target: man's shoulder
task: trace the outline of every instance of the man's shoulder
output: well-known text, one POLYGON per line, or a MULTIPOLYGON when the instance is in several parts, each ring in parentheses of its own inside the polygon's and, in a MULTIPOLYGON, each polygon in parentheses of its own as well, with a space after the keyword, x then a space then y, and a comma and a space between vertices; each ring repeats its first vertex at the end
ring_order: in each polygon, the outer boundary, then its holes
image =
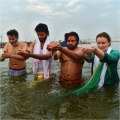
POLYGON ((9 43, 5 43, 7 44, 3 47, 6 48, 7 48, 11 46, 11 44, 9 43))
POLYGON ((81 49, 84 47, 77 47, 75 48, 81 49))
POLYGON ((81 51, 83 47, 77 47, 76 46, 75 51, 81 51))
POLYGON ((34 41, 36 42, 32 42, 31 45, 34 45, 38 42, 34 41))
POLYGON ((22 45, 27 45, 27 43, 23 42, 19 42, 21 46, 22 45))
POLYGON ((30 47, 34 47, 37 42, 35 41, 36 42, 32 42, 30 45, 30 47))

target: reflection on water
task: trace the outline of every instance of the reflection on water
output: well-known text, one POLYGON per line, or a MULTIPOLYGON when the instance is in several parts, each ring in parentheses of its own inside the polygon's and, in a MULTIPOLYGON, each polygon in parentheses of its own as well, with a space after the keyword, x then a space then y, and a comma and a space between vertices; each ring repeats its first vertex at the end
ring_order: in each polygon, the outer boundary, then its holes
MULTIPOLYGON (((32 72, 32 59, 28 59, 30 60, 27 60, 27 73, 25 76, 17 77, 8 77, 7 74, 8 65, 8 60, 4 61, 5 62, 0 63, 0 81, 1 99, 0 103, 1 113, 1 119, 5 120, 8 119, 13 119, 11 120, 18 119, 16 120, 26 119, 30 120, 31 119, 37 120, 42 119, 109 119, 114 119, 118 120, 119 118, 119 90, 120 86, 116 85, 117 86, 107 86, 102 88, 98 91, 95 91, 87 95, 83 95, 83 96, 78 95, 70 96, 60 100, 56 101, 52 101, 52 98, 59 95, 60 94, 69 92, 77 89, 81 87, 85 84, 86 84, 90 77, 91 65, 91 64, 85 62, 85 63, 83 67, 83 77, 84 81, 83 81, 82 85, 72 85, 74 86, 60 85, 57 81, 60 71, 59 72, 60 65, 59 61, 55 62, 56 66, 55 70, 56 74, 48 79, 44 81, 39 83, 35 86, 31 87, 30 83, 34 81, 34 78, 32 72)), ((118 70, 120 74, 120 60, 119 62, 118 70)))

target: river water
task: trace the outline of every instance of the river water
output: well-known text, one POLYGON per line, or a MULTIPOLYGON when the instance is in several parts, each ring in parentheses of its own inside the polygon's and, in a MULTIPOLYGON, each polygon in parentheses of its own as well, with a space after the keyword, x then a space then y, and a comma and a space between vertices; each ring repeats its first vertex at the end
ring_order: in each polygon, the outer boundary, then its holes
MULTIPOLYGON (((1 95, 0 106, 0 118, 3 120, 11 119, 12 120, 19 120, 23 119, 32 120, 32 119, 36 120, 49 119, 49 120, 56 119, 64 119, 62 120, 69 119, 79 120, 88 119, 96 119, 119 120, 120 116, 119 115, 119 101, 120 95, 119 93, 120 87, 119 85, 102 87, 100 90, 92 92, 89 94, 81 96, 79 95, 70 96, 60 100, 56 101, 52 101, 52 99, 60 94, 66 93, 77 89, 81 87, 87 83, 90 78, 91 64, 86 62, 85 63, 83 67, 83 70, 82 75, 83 81, 82 85, 74 85, 70 86, 66 85, 60 85, 57 81, 60 74, 60 64, 58 60, 54 62, 56 66, 55 69, 55 75, 44 81, 36 84, 37 85, 31 86, 31 84, 34 80, 34 78, 32 72, 32 58, 31 58, 27 60, 27 75, 20 77, 8 77, 7 73, 8 67, 8 60, 3 61, 5 62, 0 62, 0 91, 1 95)), ((112 42, 112 48, 120 51, 120 42, 112 42)), ((93 44, 88 44, 78 45, 81 46, 90 46, 95 44, 97 43, 91 43, 93 44)), ((120 76, 120 62, 119 60, 118 68, 119 78, 120 76)))

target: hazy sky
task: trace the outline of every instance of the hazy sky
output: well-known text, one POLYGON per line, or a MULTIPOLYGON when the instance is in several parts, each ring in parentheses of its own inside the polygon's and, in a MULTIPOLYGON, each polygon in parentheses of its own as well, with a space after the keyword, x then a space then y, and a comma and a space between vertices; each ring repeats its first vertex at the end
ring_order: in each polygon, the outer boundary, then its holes
POLYGON ((80 39, 95 39, 96 35, 100 33, 101 32, 106 32, 110 35, 112 39, 120 39, 120 0, 0 0, 0 35, 2 35, 2 40, 6 42, 8 41, 8 39, 6 35, 6 32, 11 29, 16 29, 19 33, 19 40, 22 41, 31 41, 38 40, 37 36, 34 30, 37 24, 42 23, 43 23, 47 24, 50 32, 50 39, 56 41, 61 40, 59 39, 64 40, 64 34, 67 32, 76 31, 79 35, 80 39))

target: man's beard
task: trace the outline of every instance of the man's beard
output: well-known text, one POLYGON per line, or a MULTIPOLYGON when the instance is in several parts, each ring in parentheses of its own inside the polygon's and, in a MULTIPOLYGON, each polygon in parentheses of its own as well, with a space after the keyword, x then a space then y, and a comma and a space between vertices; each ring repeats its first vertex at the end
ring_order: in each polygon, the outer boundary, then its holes
POLYGON ((15 42, 10 42, 10 44, 14 46, 18 44, 18 43, 17 39, 15 42))
POLYGON ((44 43, 45 41, 47 37, 47 36, 43 39, 39 39, 39 40, 42 44, 43 41, 44 43))
POLYGON ((67 45, 67 48, 71 50, 75 49, 77 46, 77 42, 75 46, 74 46, 70 44, 71 45, 67 45))

